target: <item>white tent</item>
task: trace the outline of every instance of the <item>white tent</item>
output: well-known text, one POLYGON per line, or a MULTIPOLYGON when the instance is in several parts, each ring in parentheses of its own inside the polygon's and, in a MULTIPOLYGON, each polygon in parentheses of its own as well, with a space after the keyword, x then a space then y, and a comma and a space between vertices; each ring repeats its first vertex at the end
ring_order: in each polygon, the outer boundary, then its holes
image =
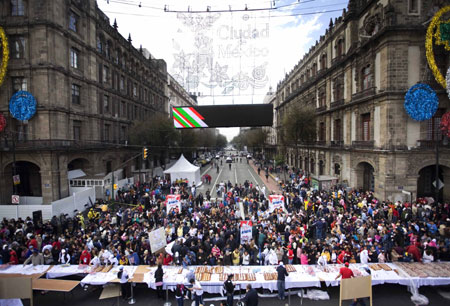
POLYGON ((199 167, 195 166, 188 161, 182 154, 177 162, 170 168, 164 171, 165 174, 170 174, 171 178, 171 182, 175 182, 178 179, 188 179, 188 185, 191 186, 194 182, 197 186, 201 184, 200 169, 199 167))

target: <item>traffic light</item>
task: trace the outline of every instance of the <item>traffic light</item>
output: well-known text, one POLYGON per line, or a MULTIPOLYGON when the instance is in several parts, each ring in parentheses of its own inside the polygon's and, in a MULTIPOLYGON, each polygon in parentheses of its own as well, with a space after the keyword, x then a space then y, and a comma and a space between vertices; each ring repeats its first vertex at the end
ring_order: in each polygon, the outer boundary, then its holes
POLYGON ((144 146, 142 154, 143 160, 147 160, 148 156, 148 149, 145 147, 144 146))

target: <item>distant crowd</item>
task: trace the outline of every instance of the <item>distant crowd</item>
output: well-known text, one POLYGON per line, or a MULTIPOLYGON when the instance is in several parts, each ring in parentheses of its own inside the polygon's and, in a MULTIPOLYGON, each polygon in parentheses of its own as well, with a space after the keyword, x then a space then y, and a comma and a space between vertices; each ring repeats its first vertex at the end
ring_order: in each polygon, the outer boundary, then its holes
POLYGON ((169 180, 158 178, 149 183, 131 185, 118 191, 114 203, 100 204, 73 218, 55 217, 43 223, 34 223, 32 219, 2 220, 0 227, 0 264, 36 264, 153 265, 157 264, 186 266, 197 265, 275 265, 281 262, 293 264, 325 264, 351 262, 369 263, 399 261, 433 262, 450 260, 450 203, 437 203, 423 199, 412 202, 393 202, 375 198, 371 191, 349 190, 336 186, 329 190, 312 190, 307 178, 300 169, 290 169, 289 181, 281 183, 285 209, 270 211, 266 190, 248 181, 233 185, 229 182, 224 182, 203 194, 195 187, 184 181, 172 184, 169 180), (158 255, 151 252, 148 233, 164 226, 168 243, 172 243, 169 250, 158 255), (252 221, 252 239, 241 244, 240 225, 242 217, 252 221), (181 211, 173 210, 167 212, 165 205, 166 194, 179 194, 182 202, 181 211), (210 199, 213 191, 215 200, 210 199), (240 211, 240 201, 244 209, 240 211))

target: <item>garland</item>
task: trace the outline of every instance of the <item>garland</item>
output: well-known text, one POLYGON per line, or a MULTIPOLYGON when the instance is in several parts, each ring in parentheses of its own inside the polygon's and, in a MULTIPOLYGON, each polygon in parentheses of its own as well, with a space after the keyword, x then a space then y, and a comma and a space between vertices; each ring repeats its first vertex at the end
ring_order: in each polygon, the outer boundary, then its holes
POLYGON ((434 90, 428 85, 419 83, 411 87, 408 91, 405 96, 405 101, 404 106, 406 111, 410 117, 414 120, 419 121, 423 121, 432 118, 436 111, 438 107, 439 102, 436 94, 434 90))
POLYGON ((438 83, 446 89, 446 84, 445 80, 443 76, 437 67, 433 51, 433 36, 439 44, 444 44, 441 39, 441 35, 440 31, 441 23, 440 19, 442 15, 450 11, 450 6, 446 6, 438 11, 434 16, 427 30, 426 37, 425 45, 426 49, 426 55, 429 66, 432 71, 435 78, 438 83), (439 30, 434 34, 436 28, 439 30))
POLYGON ((447 93, 450 100, 450 66, 449 69, 447 71, 446 77, 447 93))
POLYGON ((440 129, 443 134, 448 137, 450 137, 450 112, 446 112, 442 117, 440 123, 440 129))
POLYGON ((2 116, 4 115, 0 113, 0 131, 1 133, 4 129, 6 125, 6 120, 4 116, 2 116))
POLYGON ((0 66, 0 86, 1 86, 5 78, 6 74, 9 57, 9 53, 8 42, 4 29, 0 26, 0 38, 2 46, 2 60, 0 66))

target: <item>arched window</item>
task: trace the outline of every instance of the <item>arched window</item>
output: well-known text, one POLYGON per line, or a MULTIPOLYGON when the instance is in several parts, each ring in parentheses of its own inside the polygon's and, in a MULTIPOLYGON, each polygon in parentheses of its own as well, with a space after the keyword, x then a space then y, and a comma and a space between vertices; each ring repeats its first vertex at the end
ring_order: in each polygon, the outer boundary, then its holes
POLYGON ((314 173, 315 171, 315 166, 314 159, 311 159, 310 162, 310 173, 314 173))
POLYGON ((334 174, 336 175, 340 175, 341 170, 340 169, 340 165, 337 163, 335 163, 334 166, 334 174))
POLYGON ((116 55, 115 62, 117 65, 121 65, 121 60, 122 60, 121 58, 122 54, 121 56, 121 51, 118 47, 116 50, 116 55))
POLYGON ((322 55, 320 59, 320 70, 323 70, 327 68, 327 54, 325 53, 323 54, 322 55))
POLYGON ((97 36, 97 50, 99 53, 103 53, 104 51, 104 39, 103 34, 102 36, 101 34, 97 36))
POLYGON ((111 53, 112 45, 111 41, 108 40, 105 47, 105 53, 107 58, 110 59, 111 59, 111 53))
POLYGON ((324 175, 324 162, 325 161, 321 160, 319 162, 319 175, 324 175))

